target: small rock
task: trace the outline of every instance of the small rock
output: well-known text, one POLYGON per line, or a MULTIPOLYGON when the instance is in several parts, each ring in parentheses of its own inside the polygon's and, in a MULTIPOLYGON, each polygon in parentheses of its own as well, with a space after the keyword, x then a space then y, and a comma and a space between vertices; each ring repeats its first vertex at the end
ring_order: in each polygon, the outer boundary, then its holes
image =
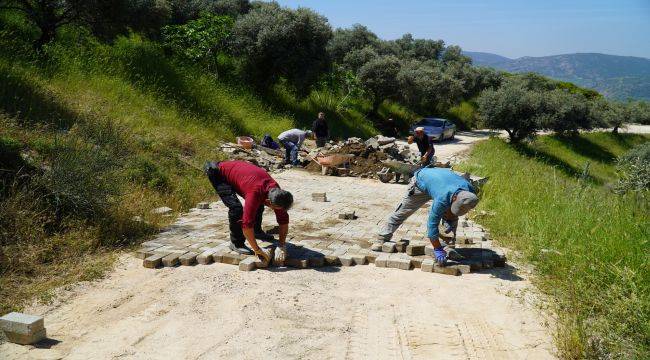
POLYGON ((160 208, 153 209, 151 212, 151 213, 161 215, 169 214, 173 212, 173 209, 172 209, 168 207, 158 207, 160 208))
POLYGON ((209 203, 207 202, 202 202, 198 203, 196 207, 199 209, 209 209, 210 207, 209 203))

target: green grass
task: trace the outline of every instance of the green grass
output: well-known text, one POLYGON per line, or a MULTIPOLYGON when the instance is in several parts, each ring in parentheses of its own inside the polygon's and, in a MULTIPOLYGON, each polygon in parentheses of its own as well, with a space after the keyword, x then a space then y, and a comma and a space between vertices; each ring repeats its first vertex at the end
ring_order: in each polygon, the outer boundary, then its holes
POLYGON ((615 181, 614 159, 635 145, 650 140, 647 136, 626 134, 617 136, 604 133, 590 133, 574 138, 543 136, 531 144, 514 146, 495 138, 478 144, 473 148, 470 159, 464 164, 464 169, 491 178, 483 190, 479 210, 488 210, 495 215, 479 219, 503 245, 519 251, 523 258, 535 265, 537 286, 549 297, 557 316, 556 340, 561 356, 568 359, 596 358, 645 359, 650 357, 650 232, 648 196, 615 195, 605 184, 615 181), (586 162, 590 163, 588 175, 583 173, 586 162))

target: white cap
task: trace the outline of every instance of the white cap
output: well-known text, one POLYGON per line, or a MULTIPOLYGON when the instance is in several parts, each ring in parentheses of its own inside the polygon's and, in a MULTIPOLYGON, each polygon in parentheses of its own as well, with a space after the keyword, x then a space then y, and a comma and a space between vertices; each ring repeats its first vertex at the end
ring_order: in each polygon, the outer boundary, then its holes
POLYGON ((415 130, 417 132, 422 132, 424 131, 424 127, 416 127, 415 130))

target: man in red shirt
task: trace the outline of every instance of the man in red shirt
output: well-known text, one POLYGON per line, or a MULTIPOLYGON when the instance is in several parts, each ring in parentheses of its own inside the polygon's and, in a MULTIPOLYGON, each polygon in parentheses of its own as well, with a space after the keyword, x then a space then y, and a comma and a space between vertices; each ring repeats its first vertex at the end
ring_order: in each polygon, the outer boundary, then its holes
POLYGON ((286 257, 286 248, 285 243, 288 230, 289 217, 287 211, 293 205, 293 197, 291 193, 281 189, 276 181, 263 169, 248 162, 235 160, 236 161, 208 162, 205 167, 208 178, 223 202, 229 208, 228 212, 231 244, 230 249, 242 254, 250 254, 254 253, 268 264, 270 260, 269 255, 260 248, 255 239, 268 240, 273 240, 272 236, 263 232, 261 225, 264 205, 268 206, 274 210, 279 227, 279 256, 278 260, 282 262, 286 257), (243 208, 237 195, 243 197, 245 201, 243 208), (246 247, 244 240, 247 240, 253 251, 246 247))

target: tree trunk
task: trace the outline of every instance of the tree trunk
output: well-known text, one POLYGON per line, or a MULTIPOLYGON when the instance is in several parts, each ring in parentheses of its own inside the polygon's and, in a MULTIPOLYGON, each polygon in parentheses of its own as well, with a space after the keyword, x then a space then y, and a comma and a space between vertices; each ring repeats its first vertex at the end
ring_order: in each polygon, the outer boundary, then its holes
POLYGON ((57 25, 48 23, 49 24, 43 24, 39 26, 41 31, 41 35, 37 41, 36 43, 36 47, 39 51, 43 46, 47 44, 53 40, 56 34, 56 26, 57 25))
POLYGON ((619 130, 619 125, 615 125, 613 128, 612 133, 614 134, 618 134, 619 130))

